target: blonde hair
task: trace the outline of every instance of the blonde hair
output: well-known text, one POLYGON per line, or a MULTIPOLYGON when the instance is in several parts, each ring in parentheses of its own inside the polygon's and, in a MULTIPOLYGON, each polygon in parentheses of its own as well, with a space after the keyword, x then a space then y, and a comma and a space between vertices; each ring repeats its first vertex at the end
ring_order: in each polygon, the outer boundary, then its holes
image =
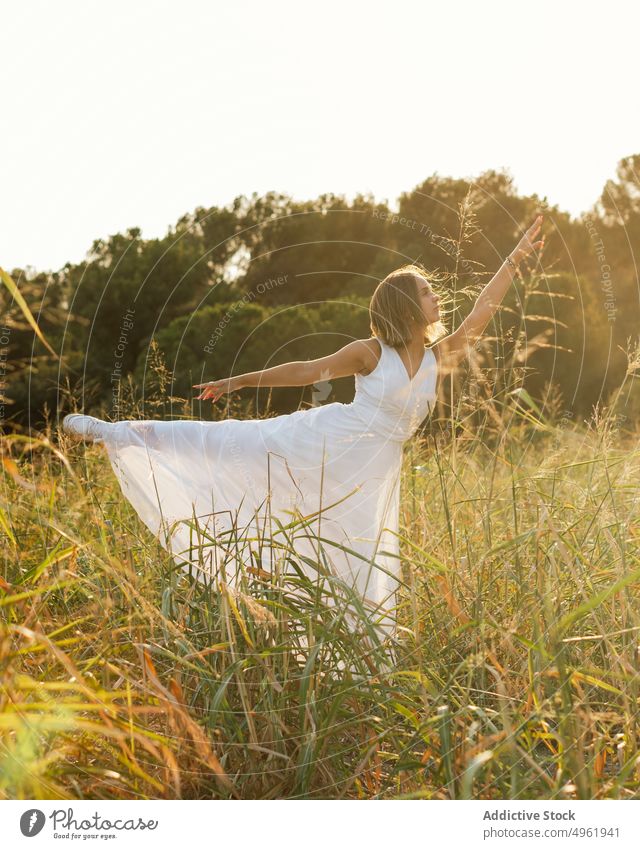
MULTIPOLYGON (((435 275, 431 275, 422 267, 416 264, 407 264, 388 274, 377 286, 370 301, 369 310, 371 332, 389 346, 397 348, 408 343, 413 337, 412 325, 424 323, 424 314, 419 303, 417 277, 426 280, 432 288, 435 275)), ((443 322, 439 320, 425 326, 425 340, 430 344, 447 332, 443 322)))

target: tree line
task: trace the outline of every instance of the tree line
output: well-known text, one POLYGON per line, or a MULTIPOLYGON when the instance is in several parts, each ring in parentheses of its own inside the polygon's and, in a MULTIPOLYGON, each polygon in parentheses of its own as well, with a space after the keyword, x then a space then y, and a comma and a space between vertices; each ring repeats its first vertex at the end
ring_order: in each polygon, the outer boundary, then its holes
MULTIPOLYGON (((95 241, 83 261, 46 274, 18 268, 10 271, 56 356, 45 349, 9 291, 3 287, 2 371, 4 427, 38 426, 75 406, 116 419, 124 414, 123 398, 137 394, 138 411, 145 415, 220 417, 225 411, 192 401, 192 383, 329 354, 352 339, 369 337, 368 301, 378 282, 395 267, 417 261, 434 274, 435 286, 445 295, 447 329, 452 330, 464 319, 474 299, 539 210, 545 213, 546 246, 541 261, 523 269, 523 276, 509 292, 481 347, 481 365, 490 379, 499 382, 507 364, 517 370, 518 383, 544 412, 547 400, 576 416, 587 415, 595 405, 610 403, 629 368, 629 351, 637 344, 639 305, 635 246, 640 243, 639 154, 623 159, 592 209, 576 219, 536 195, 520 196, 507 174, 488 170, 472 182, 435 175, 399 197, 396 210, 364 194, 351 200, 330 193, 305 202, 274 192, 239 197, 226 207, 200 207, 179 219, 162 238, 143 239, 138 227, 95 241), (163 384, 164 404, 145 405, 159 379, 163 384)), ((323 386, 246 391, 239 402, 244 413, 286 413, 309 404, 351 400, 354 379, 343 379, 323 386)), ((632 381, 623 398, 628 419, 640 412, 632 381)))

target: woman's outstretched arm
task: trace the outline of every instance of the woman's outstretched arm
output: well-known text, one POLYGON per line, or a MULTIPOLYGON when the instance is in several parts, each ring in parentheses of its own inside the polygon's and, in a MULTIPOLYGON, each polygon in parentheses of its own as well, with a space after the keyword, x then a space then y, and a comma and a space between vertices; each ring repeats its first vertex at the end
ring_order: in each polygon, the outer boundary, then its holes
POLYGON ((540 241, 534 242, 542 224, 543 215, 539 215, 515 248, 480 294, 472 310, 456 331, 440 340, 432 346, 440 363, 445 363, 450 368, 466 355, 481 335, 503 299, 511 284, 520 261, 535 250, 544 246, 544 236, 540 241))
POLYGON ((234 377, 213 381, 193 386, 203 391, 196 398, 200 400, 210 400, 215 401, 224 394, 248 387, 260 387, 302 386, 310 385, 322 380, 328 380, 352 375, 370 366, 372 356, 368 340, 355 340, 329 356, 308 361, 296 361, 283 364, 259 371, 242 374, 234 377))

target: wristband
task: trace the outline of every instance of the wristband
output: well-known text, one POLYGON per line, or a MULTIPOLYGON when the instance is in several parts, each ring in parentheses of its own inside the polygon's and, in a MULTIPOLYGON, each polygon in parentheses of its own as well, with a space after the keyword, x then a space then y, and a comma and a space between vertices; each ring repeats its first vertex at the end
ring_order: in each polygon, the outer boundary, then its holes
POLYGON ((505 262, 515 270, 517 270, 517 266, 513 261, 510 256, 506 256, 505 262))

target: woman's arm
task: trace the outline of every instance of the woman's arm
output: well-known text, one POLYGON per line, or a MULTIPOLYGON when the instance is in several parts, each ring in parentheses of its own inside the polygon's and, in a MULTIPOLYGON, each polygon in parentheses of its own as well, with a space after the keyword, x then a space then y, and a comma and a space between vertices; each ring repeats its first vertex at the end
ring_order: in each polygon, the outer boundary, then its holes
MULTIPOLYGON (((515 275, 515 268, 506 260, 480 294, 471 312, 456 331, 440 340, 432 346, 440 364, 445 363, 451 368, 466 355, 481 335, 503 299, 515 275)), ((530 253, 544 245, 544 237, 538 242, 533 242, 540 229, 543 216, 539 215, 520 241, 510 256, 515 266, 530 253)))
POLYGON ((264 370, 247 373, 233 377, 200 384, 193 386, 204 390, 196 398, 200 400, 210 399, 215 402, 221 395, 244 388, 255 387, 302 386, 313 384, 322 380, 328 380, 348 376, 367 368, 372 355, 367 340, 355 340, 330 356, 308 361, 295 361, 272 367, 264 370))

